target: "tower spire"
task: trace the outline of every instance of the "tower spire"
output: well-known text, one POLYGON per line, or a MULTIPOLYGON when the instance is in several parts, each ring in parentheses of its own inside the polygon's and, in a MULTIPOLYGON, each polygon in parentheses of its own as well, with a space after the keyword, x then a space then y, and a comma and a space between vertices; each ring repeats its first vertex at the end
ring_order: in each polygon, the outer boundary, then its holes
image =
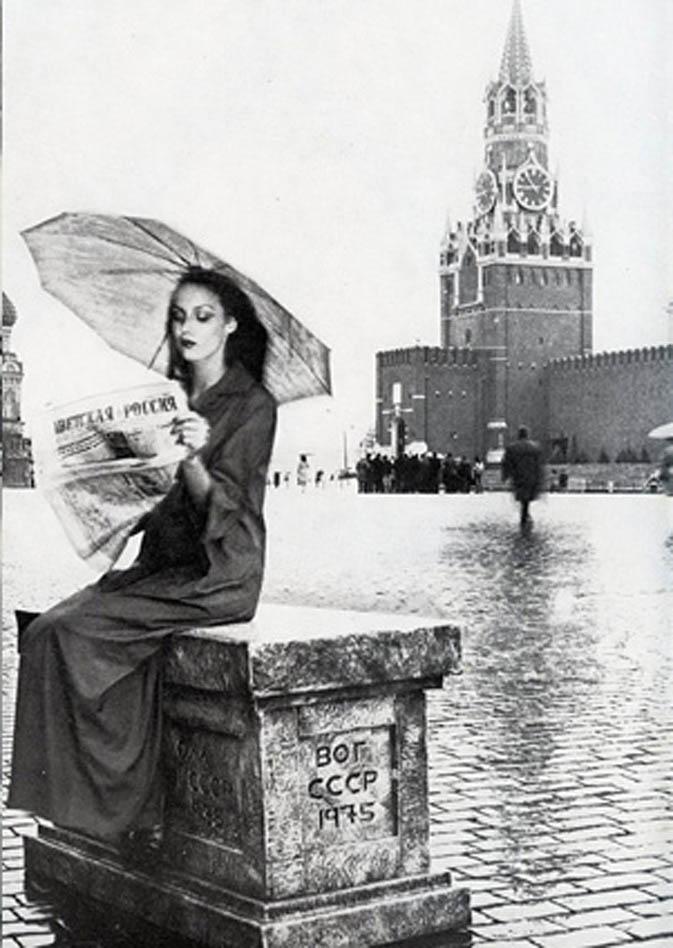
POLYGON ((513 5, 501 63, 499 77, 501 82, 520 86, 528 84, 532 78, 532 61, 523 22, 521 0, 513 0, 513 5))

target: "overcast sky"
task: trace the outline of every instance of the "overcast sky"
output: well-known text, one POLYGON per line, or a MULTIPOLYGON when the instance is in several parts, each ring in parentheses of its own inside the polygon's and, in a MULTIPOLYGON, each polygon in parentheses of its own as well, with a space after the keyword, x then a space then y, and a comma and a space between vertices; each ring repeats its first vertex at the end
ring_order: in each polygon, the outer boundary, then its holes
MULTIPOLYGON (((29 418, 48 397, 56 402, 141 378, 141 373, 104 350, 62 307, 41 291, 19 230, 67 209, 152 216, 172 225, 255 278, 333 348, 334 397, 284 408, 276 456, 283 465, 299 450, 313 450, 320 465, 337 465, 343 429, 354 444, 373 419, 374 351, 439 339, 437 252, 448 210, 453 220, 470 215, 473 180, 483 163, 483 92, 498 71, 512 0, 202 0, 5 0, 4 286, 20 312, 13 343, 26 364, 24 414, 29 418)), ((524 0, 524 16, 536 78, 547 79, 552 167, 560 171, 561 214, 589 221, 595 242, 595 348, 621 348, 672 341, 665 306, 673 297, 673 193, 672 0, 524 0)))

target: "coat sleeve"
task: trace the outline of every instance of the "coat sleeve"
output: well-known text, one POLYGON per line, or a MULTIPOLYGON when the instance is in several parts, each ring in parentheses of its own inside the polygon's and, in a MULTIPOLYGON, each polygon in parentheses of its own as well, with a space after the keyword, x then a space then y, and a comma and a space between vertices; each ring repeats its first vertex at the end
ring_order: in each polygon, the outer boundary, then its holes
POLYGON ((265 482, 272 448, 276 424, 276 406, 271 398, 265 397, 254 404, 238 426, 223 440, 206 464, 213 483, 207 498, 202 527, 202 541, 217 540, 224 536, 232 525, 232 521, 246 515, 261 516, 265 482))

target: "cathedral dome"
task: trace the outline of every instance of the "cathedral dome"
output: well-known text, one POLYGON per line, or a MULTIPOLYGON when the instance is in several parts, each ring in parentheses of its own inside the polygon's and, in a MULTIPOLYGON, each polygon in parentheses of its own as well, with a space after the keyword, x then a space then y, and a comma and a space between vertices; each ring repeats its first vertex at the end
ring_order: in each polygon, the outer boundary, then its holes
POLYGON ((2 294, 2 323, 3 327, 12 327, 18 318, 15 306, 14 305, 4 292, 2 294))

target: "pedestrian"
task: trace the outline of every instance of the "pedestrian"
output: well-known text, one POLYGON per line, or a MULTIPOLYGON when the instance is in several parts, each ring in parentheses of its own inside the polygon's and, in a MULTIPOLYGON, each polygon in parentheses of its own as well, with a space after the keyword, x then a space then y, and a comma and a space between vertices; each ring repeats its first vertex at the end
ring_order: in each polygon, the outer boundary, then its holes
POLYGON ((403 493, 406 489, 406 458, 404 454, 400 454, 395 457, 393 461, 393 488, 396 493, 403 493))
POLYGON ((485 466, 479 455, 476 455, 474 459, 473 468, 473 477, 476 494, 483 492, 483 477, 485 469, 485 466))
POLYGON ((391 459, 386 456, 382 458, 383 476, 383 489, 385 493, 390 493, 393 489, 393 465, 391 459))
POLYGON ((358 487, 358 493, 366 493, 368 484, 368 463, 367 458, 360 458, 357 462, 355 467, 358 487))
POLYGON ((659 477, 664 489, 668 496, 673 496, 673 437, 667 439, 667 446, 664 451, 661 460, 659 471, 659 477))
POLYGON ((300 454, 296 474, 296 481, 302 492, 304 494, 309 478, 309 463, 306 454, 300 454))
POLYGON ((473 483, 473 475, 472 466, 466 456, 462 456, 459 458, 457 471, 460 486, 459 489, 461 493, 470 493, 473 483))
POLYGON ((174 421, 174 437, 187 449, 169 493, 137 525, 136 532, 145 532, 138 557, 130 568, 110 572, 33 620, 22 633, 15 733, 9 807, 30 811, 66 828, 115 844, 126 859, 152 863, 162 842, 163 785, 159 762, 162 736, 161 651, 163 641, 174 632, 191 627, 251 620, 256 610, 263 574, 265 527, 262 514, 266 478, 276 423, 276 403, 261 383, 268 336, 246 294, 224 274, 198 267, 187 270, 175 286, 168 305, 166 332, 170 355, 169 376, 183 383, 191 410, 174 421))
POLYGON ((460 484, 460 480, 458 476, 457 464, 450 451, 445 457, 442 467, 442 479, 446 493, 455 493, 459 490, 460 484))
POLYGON ((432 452, 429 458, 429 474, 428 478, 429 486, 429 492, 434 493, 438 493, 439 489, 440 476, 441 472, 441 461, 435 452, 432 452))
POLYGON ((383 493, 384 462, 380 453, 375 455, 371 462, 372 482, 372 491, 376 493, 383 493))
POLYGON ((542 453, 538 444, 529 439, 529 432, 525 426, 520 426, 518 433, 518 439, 507 447, 502 462, 502 479, 511 481, 515 497, 520 506, 520 526, 522 531, 533 524, 529 514, 529 504, 538 497, 542 489, 543 481, 543 472, 542 453))

